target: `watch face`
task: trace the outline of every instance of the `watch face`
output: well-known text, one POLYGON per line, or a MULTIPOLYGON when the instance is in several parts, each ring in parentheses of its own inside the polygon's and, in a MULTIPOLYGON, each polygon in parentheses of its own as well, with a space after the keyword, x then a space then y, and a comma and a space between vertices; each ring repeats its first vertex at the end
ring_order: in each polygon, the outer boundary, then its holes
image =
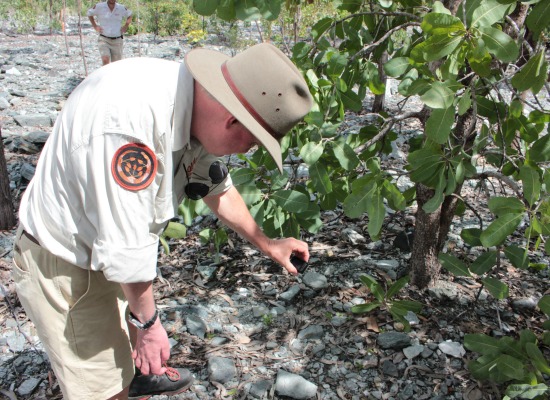
POLYGON ((155 312, 152 318, 148 321, 142 324, 132 312, 130 312, 128 320, 131 323, 139 329, 141 330, 145 330, 149 328, 155 323, 157 318, 158 318, 158 310, 155 310, 155 312))

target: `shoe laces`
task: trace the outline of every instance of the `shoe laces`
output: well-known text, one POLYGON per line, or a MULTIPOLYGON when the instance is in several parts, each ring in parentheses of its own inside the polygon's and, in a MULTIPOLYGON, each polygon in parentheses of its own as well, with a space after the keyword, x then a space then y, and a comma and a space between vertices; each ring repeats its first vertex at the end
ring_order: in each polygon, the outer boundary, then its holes
POLYGON ((166 369, 165 373, 169 380, 176 382, 177 381, 180 379, 180 375, 177 369, 164 365, 166 369))

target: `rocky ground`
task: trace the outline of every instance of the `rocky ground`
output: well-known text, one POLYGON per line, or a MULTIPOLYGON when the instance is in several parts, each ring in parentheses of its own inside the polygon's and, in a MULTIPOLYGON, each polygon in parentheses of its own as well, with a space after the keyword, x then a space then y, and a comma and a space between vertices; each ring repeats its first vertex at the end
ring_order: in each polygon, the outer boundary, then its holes
MULTIPOLYGON (((406 274, 410 250, 403 240, 407 229, 414 225, 414 217, 407 213, 389 214, 381 240, 372 242, 366 233, 366 220, 347 220, 342 213, 326 213, 320 234, 303 236, 310 245, 312 257, 308 272, 298 277, 290 276, 234 235, 230 235, 230 244, 221 249, 221 262, 213 262, 213 250, 200 242, 197 234, 202 228, 217 224, 212 217, 199 218, 186 239, 170 242, 172 253, 160 256, 158 279, 155 283, 158 308, 172 344, 171 366, 189 367, 197 380, 190 390, 172 399, 493 399, 502 398, 504 388, 472 380, 466 364, 476 355, 464 349, 463 338, 466 333, 486 333, 495 336, 514 335, 526 327, 539 333, 543 315, 536 307, 537 300, 548 291, 548 267, 536 272, 516 270, 504 261, 498 274, 510 287, 510 298, 496 301, 473 280, 454 278, 444 272, 437 286, 424 292, 408 287, 399 293, 399 298, 420 301, 424 306, 421 312, 406 316, 412 328, 409 332, 386 311, 378 309, 366 314, 352 314, 351 307, 371 301, 373 296, 358 278, 367 272, 382 283, 406 274)), ((87 63, 82 60, 80 38, 73 32, 66 40, 59 34, 14 35, 0 32, 0 119, 15 206, 33 173, 39 152, 66 97, 85 75, 100 67, 94 33, 85 25, 82 46, 87 63)), ((9 272, 14 230, 0 232, 0 399, 61 399, 60 391, 32 324, 19 304, 9 272)), ((184 40, 156 40, 151 36, 126 37, 125 57, 147 56, 181 60, 190 47, 184 40)), ((386 162, 387 168, 398 171, 404 161, 406 146, 397 148, 386 162)), ((469 254, 473 251, 452 231, 446 248, 469 254)), ((361 115, 351 116, 345 128, 353 132, 364 120, 361 115)), ((456 227, 468 224, 475 218, 469 213, 454 222, 456 227)), ((481 203, 487 200, 474 191, 472 183, 469 198, 481 203)), ((414 133, 418 127, 403 125, 403 137, 414 133)), ((232 53, 230 49, 212 40, 211 46, 232 53)), ((398 96, 389 96, 389 106, 397 107, 398 96)), ((549 264, 543 254, 533 254, 539 262, 549 264)))

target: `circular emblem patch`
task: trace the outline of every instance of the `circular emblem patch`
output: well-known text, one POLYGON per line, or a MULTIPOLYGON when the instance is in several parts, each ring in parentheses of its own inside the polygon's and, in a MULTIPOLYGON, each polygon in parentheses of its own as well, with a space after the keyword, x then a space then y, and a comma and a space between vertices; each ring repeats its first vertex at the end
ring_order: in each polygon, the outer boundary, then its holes
POLYGON ((137 191, 146 188, 153 180, 157 171, 157 160, 153 151, 148 147, 139 143, 130 143, 119 148, 116 152, 112 160, 112 173, 115 180, 119 185, 128 190, 133 191, 137 191))

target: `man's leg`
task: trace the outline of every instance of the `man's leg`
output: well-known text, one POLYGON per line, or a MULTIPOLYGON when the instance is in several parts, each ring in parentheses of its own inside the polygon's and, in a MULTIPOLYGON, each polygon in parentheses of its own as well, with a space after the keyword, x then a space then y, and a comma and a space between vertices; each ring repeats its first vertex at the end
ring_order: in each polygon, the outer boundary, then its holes
POLYGON ((126 327, 125 314, 126 304, 119 284, 107 281, 101 272, 88 271, 66 262, 60 259, 33 242, 32 238, 23 233, 18 233, 14 250, 13 276, 19 298, 29 317, 35 325, 39 336, 47 352, 65 399, 92 400, 114 398, 125 399, 134 374, 134 367, 131 355, 131 347, 126 327))
POLYGON ((120 61, 123 57, 123 40, 124 39, 121 38, 117 39, 111 40, 110 46, 111 58, 111 62, 120 61))
POLYGON ((102 65, 106 65, 110 63, 111 61, 111 51, 110 46, 109 39, 99 36, 98 39, 98 47, 102 62, 102 65))

